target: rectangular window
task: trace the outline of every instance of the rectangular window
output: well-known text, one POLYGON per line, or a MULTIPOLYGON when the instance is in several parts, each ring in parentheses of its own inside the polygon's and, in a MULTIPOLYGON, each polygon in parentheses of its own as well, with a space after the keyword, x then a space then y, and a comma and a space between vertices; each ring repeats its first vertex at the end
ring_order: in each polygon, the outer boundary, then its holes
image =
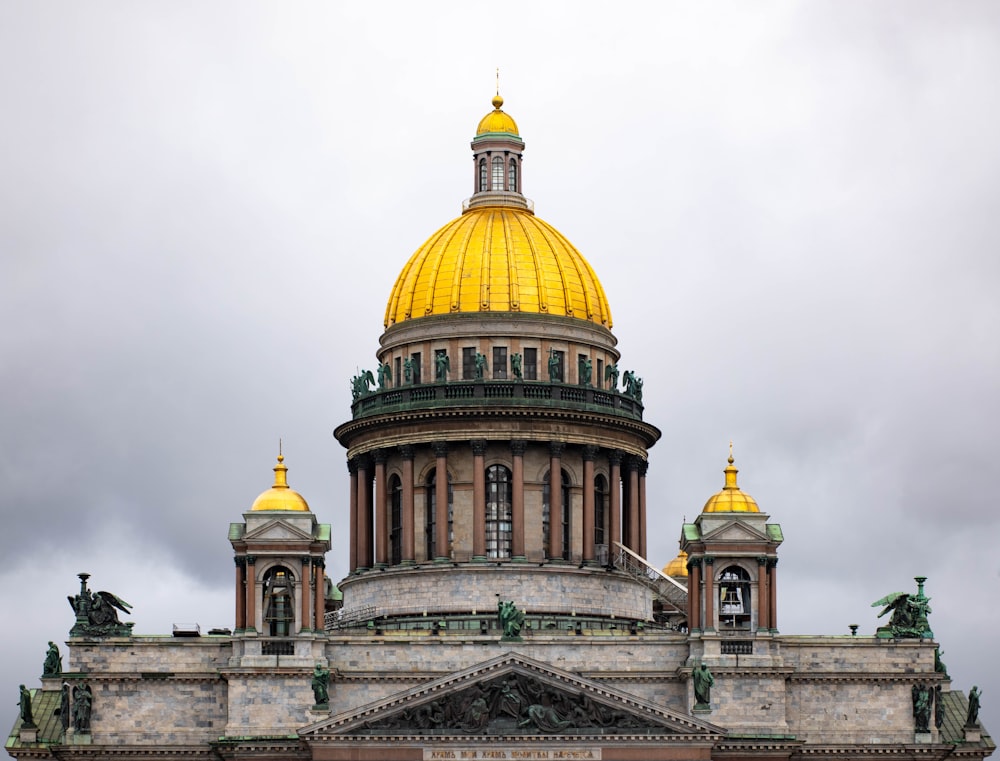
POLYGON ((412 366, 411 371, 412 372, 411 379, 414 385, 421 383, 421 352, 416 352, 411 355, 412 366))
POLYGON ((401 357, 396 357, 394 361, 394 378, 395 382, 394 385, 398 387, 402 385, 402 377, 401 370, 402 364, 401 357))
POLYGON ((597 373, 595 379, 594 377, 593 385, 598 388, 603 388, 604 376, 604 359, 598 359, 597 364, 597 373))
POLYGON ((493 347, 493 379, 506 379, 508 363, 507 358, 507 347, 493 347))
POLYGON ((537 348, 523 348, 523 359, 522 372, 524 380, 537 380, 537 348))
POLYGON ((476 347, 464 347, 462 350, 462 380, 471 380, 475 378, 475 367, 476 347))

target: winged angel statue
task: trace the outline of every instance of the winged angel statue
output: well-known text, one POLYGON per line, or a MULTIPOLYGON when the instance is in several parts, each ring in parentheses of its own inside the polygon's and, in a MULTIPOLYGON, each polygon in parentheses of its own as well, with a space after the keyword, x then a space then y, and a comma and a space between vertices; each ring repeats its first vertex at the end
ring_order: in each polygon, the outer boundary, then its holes
POLYGON ((872 603, 872 607, 885 606, 878 615, 879 619, 891 611, 892 615, 887 627, 879 627, 878 636, 900 638, 916 638, 932 636, 928 621, 928 616, 931 612, 928 598, 924 596, 921 589, 917 594, 894 592, 872 603))
POLYGON ((88 574, 80 573, 81 587, 79 594, 67 598, 76 615, 76 623, 71 632, 71 636, 89 635, 94 636, 129 636, 133 622, 123 623, 118 619, 118 610, 129 615, 132 606, 114 594, 106 591, 91 592, 87 587, 88 574))

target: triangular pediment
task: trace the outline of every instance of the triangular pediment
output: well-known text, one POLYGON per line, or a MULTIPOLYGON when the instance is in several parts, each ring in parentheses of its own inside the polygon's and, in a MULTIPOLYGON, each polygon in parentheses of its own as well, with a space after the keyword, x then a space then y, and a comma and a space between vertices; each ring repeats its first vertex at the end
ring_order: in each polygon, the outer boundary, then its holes
POLYGON ((249 530, 243 538, 244 541, 286 541, 290 540, 305 541, 312 541, 312 535, 280 519, 275 519, 249 530))
POLYGON ((734 520, 703 534, 701 538, 703 542, 756 542, 767 541, 768 537, 763 526, 758 527, 739 520, 734 520))
POLYGON ((723 729, 683 714, 675 713, 630 694, 514 653, 510 653, 304 728, 298 733, 303 739, 317 741, 363 736, 369 738, 464 736, 472 738, 507 737, 594 737, 628 735, 658 736, 671 735, 686 741, 713 741, 726 733, 723 729))

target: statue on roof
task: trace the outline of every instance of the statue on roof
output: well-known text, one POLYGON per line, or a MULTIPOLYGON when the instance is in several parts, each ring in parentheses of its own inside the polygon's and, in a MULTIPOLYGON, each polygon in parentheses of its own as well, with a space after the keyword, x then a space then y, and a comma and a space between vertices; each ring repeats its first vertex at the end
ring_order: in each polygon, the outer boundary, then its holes
POLYGON ((617 387, 619 378, 619 371, 617 363, 611 363, 605 367, 605 382, 608 383, 608 388, 613 391, 617 391, 617 387))
POLYGON ((30 692, 23 683, 19 687, 19 715, 22 723, 22 727, 30 729, 35 727, 32 710, 32 705, 30 692))
POLYGON ((625 371, 623 378, 624 392, 627 396, 631 396, 635 401, 641 403, 642 399, 642 391, 643 381, 632 371, 625 371))
POLYGON ((450 359, 445 351, 436 354, 435 359, 435 375, 436 381, 441 382, 447 381, 447 375, 450 370, 450 359))
POLYGON ((975 728, 979 726, 978 717, 980 706, 980 701, 981 693, 975 684, 969 694, 966 722, 964 727, 971 728, 975 728))
POLYGON ((488 370, 487 359, 486 355, 477 352, 474 359, 475 369, 475 377, 478 381, 484 378, 484 373, 488 370))
POLYGON ((70 636, 131 636, 132 622, 122 623, 118 617, 118 611, 129 614, 132 606, 112 593, 105 591, 91 592, 86 585, 90 574, 80 572, 81 588, 79 594, 67 598, 76 615, 76 622, 70 632, 70 636))
POLYGON ((928 638, 933 637, 928 621, 928 615, 932 612, 929 603, 930 598, 924 595, 923 584, 927 577, 915 577, 918 583, 918 592, 914 594, 899 592, 892 593, 872 603, 872 607, 885 606, 883 610, 878 614, 879 618, 890 612, 892 613, 888 626, 879 627, 875 635, 882 638, 928 638))
POLYGON ((915 721, 915 730, 919 733, 925 733, 930 731, 931 701, 932 690, 928 685, 918 685, 912 687, 913 714, 915 721))
POLYGON ((90 733, 92 701, 92 695, 91 688, 86 683, 76 687, 73 693, 72 714, 74 730, 79 733, 90 733))
POLYGON ((591 385, 592 371, 592 360, 588 357, 580 357, 578 371, 580 385, 588 386, 591 385))
POLYGON ((369 394, 371 389, 375 384, 375 378, 370 370, 365 370, 351 378, 352 396, 352 400, 356 401, 360 398, 369 394))
POLYGON ((513 353, 510 358, 512 374, 516 380, 523 380, 522 355, 519 353, 513 353))
POLYGON ((378 388, 380 391, 386 389, 392 380, 392 374, 390 365, 386 363, 379 365, 377 373, 378 381, 378 388))
POLYGON ((58 677, 62 671, 62 658, 57 645, 51 641, 48 641, 48 649, 43 664, 43 668, 42 677, 58 677))
POLYGON ((413 379, 414 362, 413 362, 412 358, 408 357, 403 361, 404 377, 406 384, 412 383, 413 379))
POLYGON ((550 382, 558 382, 562 380, 561 375, 561 354, 553 349, 549 350, 548 368, 549 378, 550 382))

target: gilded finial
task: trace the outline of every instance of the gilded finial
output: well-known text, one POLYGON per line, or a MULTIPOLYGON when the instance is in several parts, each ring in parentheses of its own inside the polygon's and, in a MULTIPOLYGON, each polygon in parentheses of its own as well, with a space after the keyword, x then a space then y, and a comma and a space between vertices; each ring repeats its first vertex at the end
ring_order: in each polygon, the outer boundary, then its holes
POLYGON ((279 463, 283 462, 283 443, 281 438, 279 438, 279 454, 277 459, 279 463))
POLYGON ((492 105, 494 106, 495 110, 499 111, 504 102, 503 98, 499 94, 499 68, 497 68, 496 73, 496 94, 492 101, 492 105))
POLYGON ((733 440, 730 440, 729 445, 729 456, 728 461, 731 465, 732 464, 734 463, 733 452, 733 440))

